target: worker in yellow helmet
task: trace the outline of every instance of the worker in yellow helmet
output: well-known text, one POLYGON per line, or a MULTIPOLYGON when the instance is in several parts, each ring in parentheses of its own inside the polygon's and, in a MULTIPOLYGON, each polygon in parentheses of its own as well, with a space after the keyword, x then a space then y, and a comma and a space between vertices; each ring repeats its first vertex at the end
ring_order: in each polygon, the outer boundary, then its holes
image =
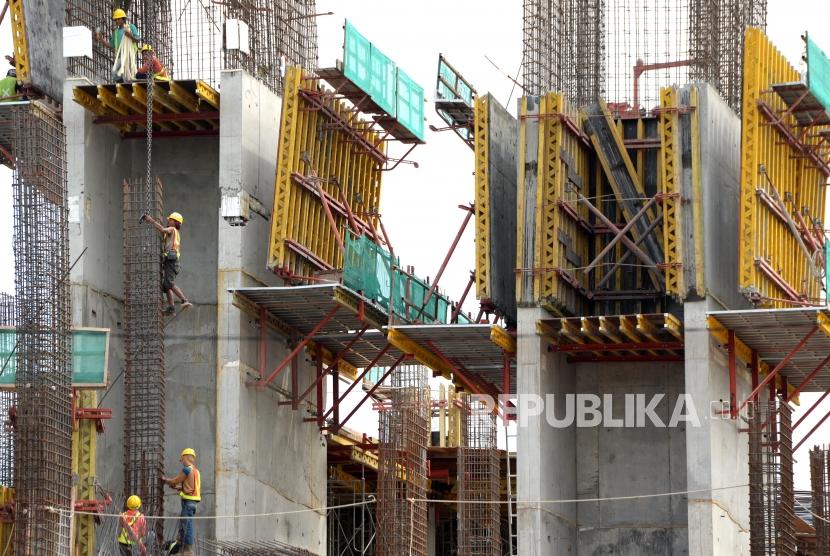
POLYGON ((113 49, 114 53, 114 61, 112 69, 113 78, 114 82, 127 82, 134 79, 136 68, 136 56, 141 38, 138 28, 133 23, 128 23, 127 14, 124 9, 118 8, 113 11, 112 16, 115 26, 108 41, 103 38, 99 32, 95 35, 98 42, 113 49))
POLYGON ((194 534, 193 529, 193 517, 196 512, 197 504, 201 500, 200 493, 201 486, 199 470, 195 467, 196 453, 193 448, 186 448, 181 452, 180 461, 184 467, 175 477, 163 479, 166 484, 179 491, 181 502, 181 520, 179 524, 177 543, 183 546, 182 555, 193 555, 194 534))
POLYGON ((143 60, 143 65, 137 69, 135 77, 140 80, 146 80, 149 72, 152 72, 155 81, 170 81, 171 79, 167 70, 155 55, 153 48, 150 44, 145 43, 141 48, 141 52, 143 60))
POLYGON ((119 521, 119 531, 118 542, 121 556, 131 556, 136 553, 142 555, 147 555, 147 550, 142 539, 147 535, 147 526, 146 521, 143 515, 139 510, 141 506, 141 499, 136 495, 131 495, 126 502, 127 510, 120 514, 119 521))
POLYGON ((142 220, 150 223, 164 238, 164 250, 162 254, 162 291, 166 296, 168 304, 164 311, 165 316, 175 314, 174 295, 180 299, 182 311, 192 307, 192 303, 187 299, 182 291, 175 283, 175 279, 180 271, 180 229, 183 223, 183 216, 177 212, 173 212, 168 217, 168 226, 164 226, 148 214, 142 215, 142 220))

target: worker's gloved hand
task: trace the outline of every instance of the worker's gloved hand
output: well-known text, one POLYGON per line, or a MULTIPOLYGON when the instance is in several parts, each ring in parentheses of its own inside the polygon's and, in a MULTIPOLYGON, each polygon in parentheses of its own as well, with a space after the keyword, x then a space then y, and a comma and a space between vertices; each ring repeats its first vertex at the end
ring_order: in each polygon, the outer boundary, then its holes
POLYGON ((141 222, 143 222, 147 220, 148 215, 149 214, 145 213, 141 216, 140 221, 141 222))

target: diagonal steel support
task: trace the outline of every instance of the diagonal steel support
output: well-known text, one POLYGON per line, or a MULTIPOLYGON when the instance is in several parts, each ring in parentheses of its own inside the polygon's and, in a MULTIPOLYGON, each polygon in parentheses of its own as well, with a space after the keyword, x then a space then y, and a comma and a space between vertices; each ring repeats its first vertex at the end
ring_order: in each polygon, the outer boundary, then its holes
POLYGON ((308 395, 337 365, 342 358, 354 345, 363 335, 369 328, 368 324, 358 331, 358 332, 355 336, 335 357, 331 363, 322 373, 322 375, 318 375, 314 382, 301 394, 299 396, 297 401, 298 403, 305 399, 308 395))
MULTIPOLYGON (((631 251, 626 251, 620 259, 619 261, 615 262, 611 269, 606 273, 596 286, 595 290, 601 289, 613 276, 616 271, 632 256, 633 256, 631 251)), ((635 239, 635 244, 639 246, 647 235, 651 233, 662 221, 662 214, 660 214, 649 226, 645 231, 643 235, 636 240, 635 239)))
MULTIPOLYGON (((615 236, 591 262, 587 265, 583 271, 586 274, 590 272, 596 265, 600 263, 605 255, 627 234, 640 218, 644 216, 652 205, 657 201, 658 195, 650 199, 615 236)), ((656 218, 654 224, 656 225, 656 218)))
POLYGON ((815 377, 830 361, 830 355, 829 355, 819 363, 811 373, 807 375, 803 381, 796 387, 794 388, 793 392, 788 395, 786 399, 787 402, 791 402, 806 386, 810 384, 815 377))
POLYGON ((796 422, 793 426, 794 431, 830 394, 830 390, 826 390, 811 406, 796 422))
POLYGON ((253 383, 257 388, 262 389, 276 378, 291 362, 295 357, 320 331, 335 315, 338 311, 341 305, 335 305, 326 315, 282 361, 267 378, 261 378, 253 383))
POLYGON ((342 396, 334 397, 333 400, 332 406, 323 416, 322 420, 325 421, 326 418, 333 413, 346 398, 351 391, 366 377, 369 372, 378 362, 392 346, 387 343, 376 356, 367 366, 359 376, 351 383, 342 396))
POLYGON ((819 326, 814 326, 785 357, 774 369, 770 371, 764 379, 750 394, 746 400, 744 400, 738 409, 738 412, 746 406, 760 391, 763 388, 773 380, 774 380, 780 371, 804 346, 815 333, 819 330, 819 326))
POLYGON ((795 446, 793 449, 794 454, 811 436, 830 416, 830 409, 815 425, 795 446))
POLYGON ((374 393, 380 386, 391 374, 403 360, 407 358, 408 354, 402 354, 388 369, 379 379, 365 395, 362 399, 344 419, 336 425, 338 430, 342 429, 349 420, 358 410, 374 393))

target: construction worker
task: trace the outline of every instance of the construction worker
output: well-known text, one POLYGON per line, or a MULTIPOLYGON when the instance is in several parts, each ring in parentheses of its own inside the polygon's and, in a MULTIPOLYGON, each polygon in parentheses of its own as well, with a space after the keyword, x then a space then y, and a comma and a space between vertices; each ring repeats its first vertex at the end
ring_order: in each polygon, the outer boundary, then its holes
POLYGON ((108 46, 114 50, 114 61, 112 69, 113 80, 118 83, 131 81, 135 78, 136 66, 136 56, 141 38, 140 32, 134 24, 128 23, 126 10, 118 8, 113 11, 112 18, 115 23, 115 28, 112 32, 108 42, 97 32, 96 37, 101 44, 108 46))
POLYGON ((197 505, 200 500, 200 471, 195 467, 196 453, 193 448, 185 448, 181 453, 180 458, 183 468, 175 477, 163 479, 166 484, 179 491, 181 502, 181 519, 179 525, 177 543, 183 547, 182 555, 193 555, 194 536, 192 519, 196 512, 197 505))
POLYGON ((151 45, 145 43, 141 48, 143 60, 143 65, 137 69, 135 77, 140 80, 142 79, 146 80, 148 72, 152 72, 154 80, 159 81, 170 81, 171 79, 167 70, 155 55, 151 45))
POLYGON ((183 310, 192 307, 192 303, 188 301, 180 288, 175 285, 175 279, 180 270, 179 260, 180 256, 180 228, 183 223, 183 216, 177 212, 173 212, 168 217, 168 224, 166 228, 149 215, 144 215, 141 221, 147 221, 157 229, 164 237, 164 250, 162 254, 162 291, 166 296, 168 304, 164 311, 165 316, 175 314, 175 307, 173 297, 174 293, 181 301, 183 310))
POLYGON ((16 69, 12 68, 7 71, 7 76, 0 80, 0 102, 11 102, 19 99, 18 92, 18 84, 16 76, 16 69))
POLYGON ((142 540, 147 535, 147 526, 146 521, 143 515, 139 510, 141 506, 141 499, 136 495, 131 495, 126 502, 127 510, 122 513, 119 518, 119 531, 118 542, 121 556, 133 556, 134 554, 147 555, 147 550, 142 540))

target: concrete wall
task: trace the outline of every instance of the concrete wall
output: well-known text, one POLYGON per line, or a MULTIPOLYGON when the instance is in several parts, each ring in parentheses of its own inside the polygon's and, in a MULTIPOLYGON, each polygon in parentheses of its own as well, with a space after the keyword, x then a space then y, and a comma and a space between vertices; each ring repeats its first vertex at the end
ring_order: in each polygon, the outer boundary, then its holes
MULTIPOLYGON (((228 287, 279 284, 265 266, 270 222, 255 214, 245 227, 231 227, 220 215, 220 198, 243 190, 270 207, 273 191, 280 99, 245 73, 233 70, 222 75, 221 137, 156 139, 152 167, 164 184, 165 211, 181 211, 186 219, 182 232, 182 271, 177 281, 196 306, 171 322, 166 330, 166 470, 172 474, 178 467, 178 455, 183 447, 195 447, 202 476, 201 515, 263 513, 325 506, 326 482, 326 447, 314 424, 302 422, 305 412, 277 405, 283 397, 275 390, 259 392, 246 386, 247 371, 258 366, 258 323, 232 306, 228 287)), ((123 340, 122 179, 144 174, 146 151, 144 140, 121 140, 115 128, 92 124, 92 115, 70 100, 63 107, 67 128, 70 213, 70 249, 73 260, 87 246, 88 250, 71 275, 73 324, 111 328, 110 387, 101 406, 113 408, 113 419, 99 440, 98 482, 117 493, 123 489, 123 340)), ((325 550, 325 515, 313 512, 282 517, 197 522, 197 534, 231 539, 255 537, 280 540, 322 554, 325 550)), ((271 369, 287 352, 286 338, 271 335, 268 344, 268 364, 271 369)), ((300 359, 300 386, 309 384, 314 370, 300 359)), ((167 515, 178 513, 178 499, 172 491, 165 506, 167 515)), ((71 99, 71 87, 86 82, 68 81, 64 98, 71 99)), ((286 391, 289 373, 274 384, 286 391)))
MULTIPOLYGON (((666 427, 655 426, 649 419, 644 419, 644 426, 626 427, 585 427, 576 429, 577 498, 604 498, 646 494, 684 491, 686 484, 685 421, 669 427, 678 397, 683 393, 683 363, 599 363, 574 365, 577 392, 596 395, 603 400, 603 409, 608 409, 603 396, 612 395, 611 417, 625 422, 627 400, 630 414, 637 401, 632 395, 643 395, 646 404, 657 395, 665 395, 655 409, 655 414, 666 427)), ((688 551, 686 496, 677 496, 619 501, 577 503, 578 537, 578 554, 684 554, 688 551)))
MULTIPOLYGON (((717 413, 720 402, 729 400, 729 374, 726 350, 714 341, 706 328, 705 311, 717 308, 713 300, 685 303, 685 369, 686 391, 694 401, 701 420, 701 427, 688 427, 686 431, 688 489, 692 491, 711 488, 718 489, 746 484, 748 477, 748 437, 738 429, 746 425, 740 420, 731 420, 717 413), (715 406, 713 414, 712 401, 715 406)), ((729 488, 722 490, 690 494, 688 505, 690 554, 700 555, 749 553, 749 508, 747 488, 729 488)), ((751 389, 748 373, 739 363, 738 384, 738 400, 746 399, 751 389)))
MULTIPOLYGON (((217 513, 225 515, 293 511, 323 507, 326 499, 326 443, 314 424, 303 422, 308 412, 279 405, 290 385, 290 372, 286 371, 274 383, 275 389, 258 391, 245 385, 258 365, 258 321, 233 307, 228 288, 279 284, 277 278, 266 269, 269 222, 256 215, 243 227, 232 227, 218 218, 218 329, 216 373, 218 418, 216 436, 217 513)), ((273 191, 280 107, 280 99, 242 71, 222 72, 222 106, 221 117, 220 180, 222 196, 233 196, 243 190, 271 206, 273 191)), ((299 514, 251 519, 220 520, 217 524, 217 537, 224 539, 256 538, 275 539, 321 554, 325 552, 326 516, 318 511, 299 514)), ((287 339, 268 333, 267 368, 272 370, 288 352, 287 339)), ((301 359, 298 374, 301 391, 311 382, 314 370, 301 359)))

